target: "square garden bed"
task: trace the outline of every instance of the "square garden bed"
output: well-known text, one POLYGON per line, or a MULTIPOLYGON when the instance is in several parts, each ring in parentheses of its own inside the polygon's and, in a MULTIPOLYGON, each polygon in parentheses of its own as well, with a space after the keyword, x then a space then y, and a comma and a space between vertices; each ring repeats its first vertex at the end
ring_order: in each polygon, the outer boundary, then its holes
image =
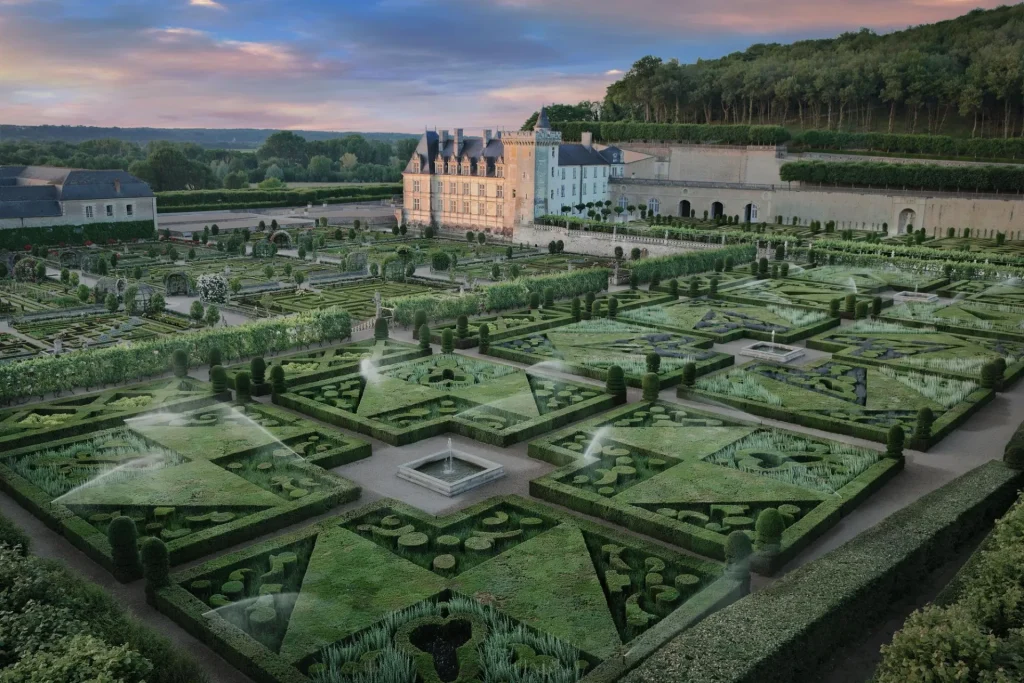
MULTIPOLYGON (((841 310, 843 317, 852 317, 845 310, 845 299, 847 295, 854 294, 857 302, 871 302, 873 296, 865 293, 855 293, 852 287, 821 282, 811 282, 794 279, 790 277, 754 280, 719 289, 718 298, 729 301, 756 305, 775 304, 816 309, 828 309, 831 301, 837 299, 841 301, 841 310)), ((883 300, 883 308, 892 304, 890 300, 883 300)))
POLYGON ((134 518, 139 537, 158 536, 167 543, 172 564, 181 563, 296 522, 358 497, 359 488, 350 482, 323 470, 369 456, 371 447, 365 442, 327 431, 270 405, 221 403, 183 412, 165 411, 145 413, 123 420, 120 426, 12 450, 0 455, 0 486, 40 518, 105 567, 113 570, 106 528, 118 514, 134 518))
POLYGON ((882 453, 706 413, 667 402, 647 402, 625 406, 530 443, 529 455, 562 467, 530 484, 531 495, 610 521, 714 559, 723 559, 727 534, 739 530, 753 537, 758 514, 768 507, 779 509, 786 524, 779 548, 756 548, 753 567, 763 573, 773 573, 902 468, 902 460, 887 458, 882 453))
POLYGON ((403 445, 448 432, 452 432, 501 447, 542 433, 612 406, 616 400, 600 388, 552 378, 542 374, 492 362, 451 354, 443 354, 381 368, 368 373, 345 374, 292 388, 289 392, 274 397, 275 402, 327 422, 365 433, 393 445, 403 445))
POLYGON ((647 372, 646 355, 656 351, 661 357, 659 373, 662 387, 679 383, 686 363, 696 363, 698 375, 732 365, 734 361, 732 356, 711 350, 712 341, 704 337, 657 330, 624 320, 600 318, 563 326, 543 332, 514 337, 491 344, 488 353, 499 358, 530 364, 546 363, 555 368, 597 379, 606 380, 608 367, 618 365, 624 370, 627 382, 633 386, 640 386, 642 376, 647 372))
POLYGON ((911 447, 923 450, 938 442, 992 398, 992 390, 979 388, 978 384, 970 380, 856 363, 846 358, 818 360, 801 367, 786 367, 764 362, 754 362, 740 367, 699 378, 694 387, 679 387, 679 397, 730 405, 750 413, 828 431, 851 435, 884 443, 890 428, 896 424, 901 426, 911 447), (932 410, 934 421, 928 434, 916 434, 919 411, 926 407, 932 410))
POLYGON ((723 576, 720 564, 672 551, 519 497, 494 498, 440 519, 388 499, 174 575, 171 586, 156 593, 158 607, 260 683, 278 683, 314 680, 533 681, 610 681, 675 634, 743 594, 742 582, 723 576), (396 680, 388 676, 396 669, 409 672, 396 680))
POLYGON ((973 336, 1014 341, 1024 341, 1024 302, 1020 305, 989 303, 960 299, 950 302, 940 302, 932 304, 913 304, 894 306, 886 311, 881 319, 915 327, 933 327, 938 330, 973 336))

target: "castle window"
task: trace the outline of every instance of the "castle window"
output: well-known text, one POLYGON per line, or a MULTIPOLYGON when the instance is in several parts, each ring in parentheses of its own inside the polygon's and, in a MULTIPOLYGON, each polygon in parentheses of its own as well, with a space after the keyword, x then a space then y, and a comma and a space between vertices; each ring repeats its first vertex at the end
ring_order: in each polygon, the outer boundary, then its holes
POLYGON ((496 206, 496 216, 498 217, 502 217, 503 215, 503 204, 499 203, 496 206))
POLYGON ((105 213, 106 217, 113 217, 114 215, 114 207, 112 204, 109 204, 105 205, 105 213))
POLYGON ((565 187, 564 185, 561 187, 560 196, 564 198, 565 196, 565 187))
POLYGON ((84 207, 85 209, 85 217, 88 218, 93 218, 94 214, 94 210, 93 206, 89 205, 88 205, 84 207))
POLYGON ((470 204, 468 201, 464 201, 462 205, 462 213, 469 214, 470 212, 470 204))
POLYGON ((658 214, 660 211, 660 204, 659 200, 655 198, 651 198, 648 203, 648 213, 658 214))
POLYGON ((449 190, 450 194, 456 194, 457 191, 455 182, 450 182, 449 186, 449 190))
POLYGON ((551 190, 550 195, 550 199, 552 199, 552 201, 555 197, 555 191, 553 190, 551 190))
POLYGON ((604 169, 603 167, 603 177, 607 177, 608 173, 607 172, 608 170, 606 166, 604 169))
POLYGON ((470 184, 468 183, 463 183, 462 194, 465 195, 469 195, 470 193, 470 184))
POLYGON ((478 196, 486 196, 486 185, 484 184, 478 184, 478 196))
POLYGON ((418 198, 414 198, 413 201, 413 210, 419 210, 420 208, 420 199, 418 198))
POLYGON ((497 198, 503 198, 504 195, 503 190, 504 189, 502 185, 498 185, 496 188, 496 194, 497 198))
POLYGON ((596 194, 597 194, 597 185, 596 181, 593 185, 593 193, 596 194))
POLYGON ((582 178, 586 179, 588 176, 588 169, 585 167, 584 166, 582 173, 582 178))
POLYGON ((126 214, 129 218, 130 217, 134 216, 134 205, 132 204, 127 204, 125 208, 126 208, 126 214))
POLYGON ((554 168, 552 168, 551 175, 552 179, 556 178, 555 177, 555 174, 556 172, 554 168))
POLYGON ((478 203, 478 207, 477 212, 480 216, 485 214, 485 205, 482 203, 478 203))
POLYGON ((496 177, 501 178, 503 178, 504 174, 503 173, 503 167, 501 166, 497 166, 496 169, 496 177))
POLYGON ((420 183, 418 180, 414 180, 412 186, 413 184, 413 192, 420 192, 420 183))
POLYGON ((452 214, 456 212, 457 202, 454 200, 450 200, 449 203, 449 210, 452 214))
POLYGON ((627 197, 623 196, 619 198, 618 205, 618 206, 624 210, 626 210, 628 206, 628 202, 627 197))
POLYGON ((561 171, 561 179, 564 180, 566 179, 566 170, 563 168, 561 171))
POLYGON ((420 171, 420 163, 419 159, 417 159, 413 161, 413 172, 415 173, 419 173, 420 171))
POLYGON ((587 195, 587 185, 584 183, 582 183, 581 186, 582 195, 587 195))
POLYGON ((573 168, 573 173, 572 177, 575 181, 576 177, 576 168, 573 168))

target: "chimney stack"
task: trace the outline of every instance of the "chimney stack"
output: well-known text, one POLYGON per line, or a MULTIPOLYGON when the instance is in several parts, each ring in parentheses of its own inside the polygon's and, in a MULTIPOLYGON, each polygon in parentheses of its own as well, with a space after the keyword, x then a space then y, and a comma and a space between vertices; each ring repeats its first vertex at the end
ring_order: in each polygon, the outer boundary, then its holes
POLYGON ((440 147, 444 147, 448 140, 448 130, 440 130, 439 133, 439 143, 440 147))
POLYGON ((593 141, 593 137, 592 132, 582 132, 581 137, 581 142, 582 146, 589 150, 592 149, 593 141))
POLYGON ((454 152, 456 155, 460 155, 462 151, 463 135, 463 129, 457 127, 454 131, 454 152))
POLYGON ((491 140, 492 130, 486 128, 483 132, 483 143, 485 148, 491 140))

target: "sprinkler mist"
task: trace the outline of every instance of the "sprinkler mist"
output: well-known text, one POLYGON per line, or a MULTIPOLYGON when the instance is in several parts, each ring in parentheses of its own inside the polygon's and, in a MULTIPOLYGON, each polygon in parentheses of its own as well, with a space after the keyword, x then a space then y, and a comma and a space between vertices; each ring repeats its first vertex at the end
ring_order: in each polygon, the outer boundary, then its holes
POLYGON ((447 476, 454 473, 453 457, 452 440, 449 436, 447 440, 447 455, 443 471, 447 476))
POLYGON ((850 277, 848 281, 849 283, 850 288, 852 289, 854 294, 859 294, 859 292, 855 281, 853 277, 850 277))
POLYGON ((611 428, 607 425, 600 428, 596 431, 583 455, 584 464, 590 464, 599 460, 603 448, 602 441, 607 435, 611 428))

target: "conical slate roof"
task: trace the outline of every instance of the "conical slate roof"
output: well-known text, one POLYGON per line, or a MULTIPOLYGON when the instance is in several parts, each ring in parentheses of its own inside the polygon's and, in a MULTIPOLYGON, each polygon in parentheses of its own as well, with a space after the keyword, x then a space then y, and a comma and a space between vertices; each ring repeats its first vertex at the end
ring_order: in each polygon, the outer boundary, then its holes
POLYGON ((551 126, 550 125, 549 119, 547 114, 546 107, 542 106, 540 110, 537 122, 535 125, 534 130, 550 130, 551 126))

